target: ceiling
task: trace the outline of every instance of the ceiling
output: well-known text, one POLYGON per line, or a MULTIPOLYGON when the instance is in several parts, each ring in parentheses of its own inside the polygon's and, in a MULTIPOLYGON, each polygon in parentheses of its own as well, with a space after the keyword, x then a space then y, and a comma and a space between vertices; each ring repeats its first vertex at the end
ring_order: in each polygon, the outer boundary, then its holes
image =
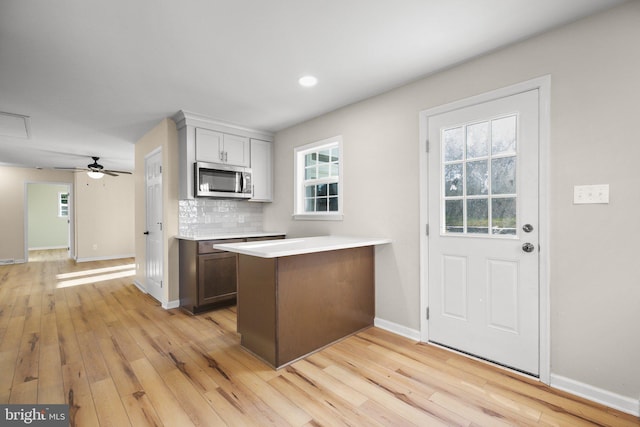
POLYGON ((15 135, 15 116, 0 117, 0 164, 34 167, 86 167, 94 154, 107 169, 134 170, 134 143, 161 120, 183 110, 266 131, 276 131, 340 107, 395 88, 442 69, 623 2, 617 0, 183 0, 1 0, 0 5, 0 112, 29 116, 30 137, 15 135), (297 82, 300 76, 313 73, 320 81, 315 88, 302 88, 297 82))

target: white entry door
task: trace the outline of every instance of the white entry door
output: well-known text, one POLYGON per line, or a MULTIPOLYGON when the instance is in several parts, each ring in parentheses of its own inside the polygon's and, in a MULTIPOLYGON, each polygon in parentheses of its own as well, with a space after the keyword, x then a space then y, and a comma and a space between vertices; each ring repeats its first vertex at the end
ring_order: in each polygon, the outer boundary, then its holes
POLYGON ((428 241, 428 340, 534 375, 539 375, 539 233, 538 182, 539 144, 538 89, 525 92, 431 116, 428 120, 429 151, 428 158, 428 222, 430 226, 428 241))
POLYGON ((162 190, 163 186, 162 179, 162 151, 157 151, 145 158, 146 211, 146 281, 145 286, 148 293, 161 302, 166 302, 162 291, 163 283, 163 218, 162 213, 163 209, 162 190))

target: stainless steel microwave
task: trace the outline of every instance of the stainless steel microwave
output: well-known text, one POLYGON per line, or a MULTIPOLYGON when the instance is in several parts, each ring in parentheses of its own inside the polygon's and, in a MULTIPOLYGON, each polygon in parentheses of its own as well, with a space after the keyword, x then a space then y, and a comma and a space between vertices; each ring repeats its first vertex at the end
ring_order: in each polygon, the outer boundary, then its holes
POLYGON ((251 169, 243 167, 201 162, 194 163, 194 196, 199 197, 232 198, 235 199, 248 199, 252 197, 252 192, 251 169))

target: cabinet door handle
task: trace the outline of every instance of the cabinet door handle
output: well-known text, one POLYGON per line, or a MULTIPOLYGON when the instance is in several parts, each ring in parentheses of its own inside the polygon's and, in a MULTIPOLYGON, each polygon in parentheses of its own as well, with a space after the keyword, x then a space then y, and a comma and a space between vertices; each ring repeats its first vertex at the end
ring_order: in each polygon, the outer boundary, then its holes
POLYGON ((224 154, 224 159, 225 163, 228 162, 228 152, 225 151, 224 154))

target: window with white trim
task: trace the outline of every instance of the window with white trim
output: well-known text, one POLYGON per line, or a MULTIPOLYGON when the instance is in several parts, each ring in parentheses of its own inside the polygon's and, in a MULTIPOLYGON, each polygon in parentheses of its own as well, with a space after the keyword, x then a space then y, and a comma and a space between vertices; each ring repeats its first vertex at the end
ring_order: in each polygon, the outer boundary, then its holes
POLYGON ((68 217, 69 215, 69 206, 68 201, 69 193, 63 192, 59 192, 58 195, 58 216, 61 217, 68 217))
POLYGON ((343 203, 342 176, 343 159, 341 158, 342 150, 342 136, 337 136, 295 148, 294 153, 295 184, 294 204, 294 219, 300 219, 341 220, 343 203))

